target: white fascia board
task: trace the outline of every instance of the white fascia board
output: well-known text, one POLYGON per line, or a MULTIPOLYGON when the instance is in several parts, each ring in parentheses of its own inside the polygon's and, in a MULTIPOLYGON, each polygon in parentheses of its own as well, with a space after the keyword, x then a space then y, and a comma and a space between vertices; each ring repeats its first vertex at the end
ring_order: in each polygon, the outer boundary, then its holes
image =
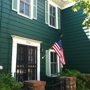
POLYGON ((76 3, 74 2, 71 3, 66 5, 62 7, 61 8, 60 6, 61 10, 63 10, 72 6, 76 3))
POLYGON ((53 3, 57 6, 62 10, 63 10, 72 6, 76 3, 75 2, 71 2, 66 4, 61 4, 63 5, 58 4, 51 0, 46 0, 50 3, 53 3))

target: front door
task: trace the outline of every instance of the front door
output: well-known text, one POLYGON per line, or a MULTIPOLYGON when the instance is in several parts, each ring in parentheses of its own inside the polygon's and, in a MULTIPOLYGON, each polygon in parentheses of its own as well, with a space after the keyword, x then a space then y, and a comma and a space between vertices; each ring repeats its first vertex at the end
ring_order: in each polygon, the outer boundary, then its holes
POLYGON ((18 81, 29 80, 37 80, 37 47, 29 46, 18 44, 17 47, 17 55, 16 70, 16 78, 18 81))

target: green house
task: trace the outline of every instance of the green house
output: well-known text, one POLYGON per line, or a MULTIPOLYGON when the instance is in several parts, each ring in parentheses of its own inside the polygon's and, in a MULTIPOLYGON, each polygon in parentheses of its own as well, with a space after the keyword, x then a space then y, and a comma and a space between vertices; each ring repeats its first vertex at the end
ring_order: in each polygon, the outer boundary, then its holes
POLYGON ((64 68, 75 69, 79 70, 84 73, 90 73, 90 40, 89 42, 90 36, 90 30, 83 27, 81 23, 85 17, 85 15, 83 15, 81 9, 78 13, 74 13, 72 10, 72 5, 75 3, 70 3, 64 0, 0 0, 0 70, 1 68, 0 73, 6 72, 7 74, 8 70, 11 70, 13 78, 15 76, 18 81, 25 80, 42 80, 46 77, 45 76, 51 77, 56 77, 55 73, 57 73, 61 71, 59 59, 57 55, 51 47, 60 37, 62 35, 63 35, 62 39, 64 52, 66 60, 66 64, 64 66, 63 70, 64 68))

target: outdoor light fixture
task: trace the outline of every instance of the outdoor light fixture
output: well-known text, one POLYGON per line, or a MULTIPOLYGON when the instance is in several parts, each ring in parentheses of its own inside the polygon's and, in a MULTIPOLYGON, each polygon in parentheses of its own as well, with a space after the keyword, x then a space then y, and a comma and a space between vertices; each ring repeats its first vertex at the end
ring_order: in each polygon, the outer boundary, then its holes
POLYGON ((43 47, 41 47, 40 50, 41 54, 44 50, 43 47))
POLYGON ((4 69, 3 68, 3 66, 0 66, 0 70, 4 69))

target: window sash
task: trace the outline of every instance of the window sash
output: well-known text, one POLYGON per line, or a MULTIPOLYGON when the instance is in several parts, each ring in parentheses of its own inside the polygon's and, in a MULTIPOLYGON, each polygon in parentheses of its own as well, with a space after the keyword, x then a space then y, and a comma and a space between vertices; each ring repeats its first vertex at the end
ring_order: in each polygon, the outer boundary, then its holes
POLYGON ((57 73, 58 71, 58 66, 57 62, 58 62, 56 53, 51 51, 50 53, 50 57, 51 61, 50 59, 51 67, 51 75, 57 73))
POLYGON ((50 21, 49 21, 51 26, 56 27, 56 8, 50 4, 49 7, 50 12, 49 13, 49 17, 50 21))
POLYGON ((60 8, 56 4, 50 1, 45 1, 45 22, 49 26, 56 29, 61 29, 61 16, 60 16, 60 8), (55 11, 54 14, 52 14, 52 12, 50 11, 50 5, 53 6, 56 9, 54 10, 55 11), (53 21, 49 21, 52 20, 52 19, 50 19, 50 16, 52 18, 53 17, 53 21), (52 15, 54 15, 52 16, 52 15), (54 18, 55 17, 55 18, 54 18))
POLYGON ((51 75, 54 74, 58 73, 58 68, 57 63, 51 63, 51 75))
POLYGON ((46 50, 46 75, 49 76, 55 77, 58 76, 54 73, 52 73, 51 69, 51 65, 58 65, 56 67, 56 71, 55 69, 56 73, 60 72, 60 63, 59 58, 56 53, 55 53, 53 49, 48 49, 50 50, 46 50), (54 57, 58 60, 57 61, 53 60, 51 60, 51 53, 55 54, 56 57, 54 57))
POLYGON ((28 17, 31 17, 31 2, 29 3, 25 1, 22 0, 20 0, 20 4, 19 4, 19 13, 23 14, 24 15, 28 17), (23 3, 23 7, 21 7, 21 3, 23 3), (23 10, 23 12, 20 12, 20 10, 23 10), (26 6, 28 6, 28 8, 26 9, 26 6), (20 8, 23 8, 23 9, 20 8), (27 11, 28 10, 28 11, 27 11))

